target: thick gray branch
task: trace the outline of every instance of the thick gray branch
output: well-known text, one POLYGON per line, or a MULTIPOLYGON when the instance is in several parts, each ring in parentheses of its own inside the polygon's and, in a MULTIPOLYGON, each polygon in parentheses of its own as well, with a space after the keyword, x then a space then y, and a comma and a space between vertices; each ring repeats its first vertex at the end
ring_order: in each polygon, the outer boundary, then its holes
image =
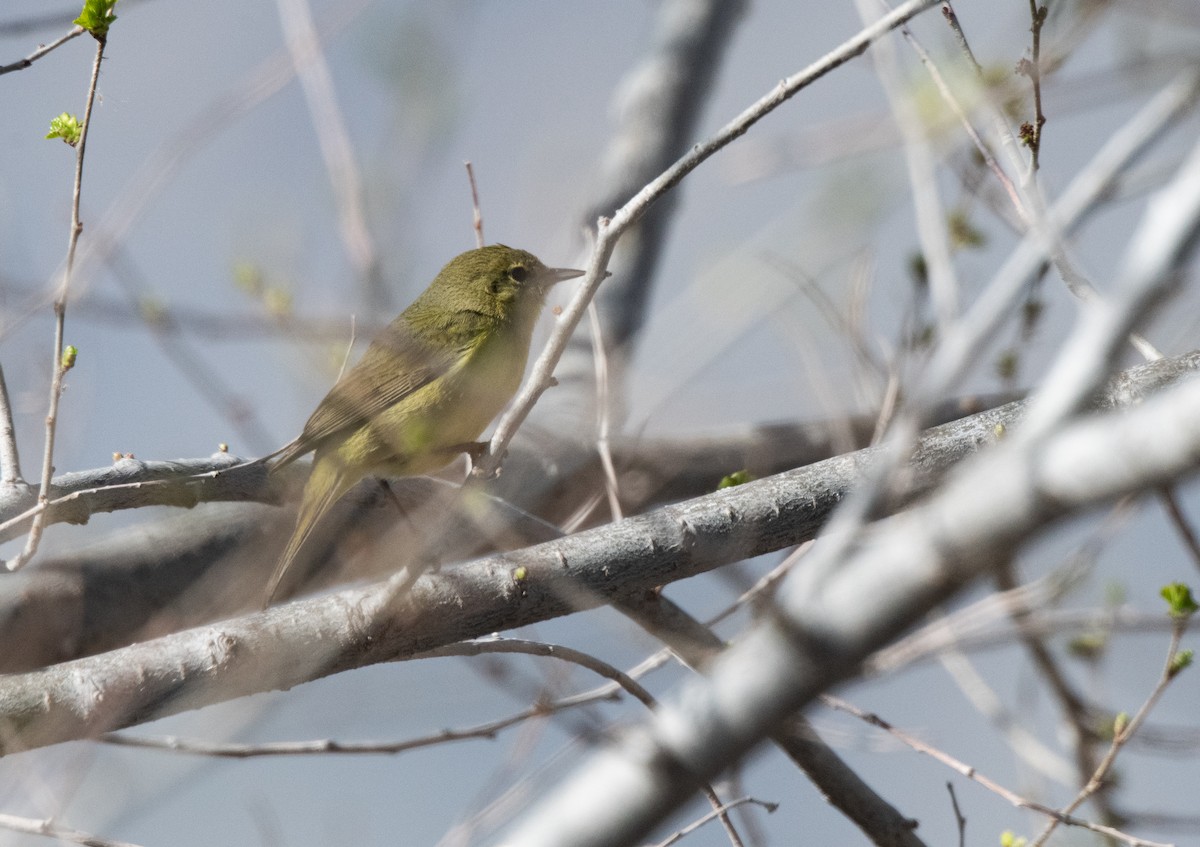
POLYGON ((887 519, 863 536, 844 558, 835 562, 823 555, 785 581, 777 600, 780 613, 769 617, 719 657, 707 679, 690 683, 655 718, 591 760, 559 792, 545 798, 507 842, 528 847, 564 844, 591 847, 632 844, 694 791, 695 780, 714 777, 823 690, 854 673, 863 660, 989 568, 1008 559, 1018 547, 1056 520, 1128 494, 1170 483, 1192 472, 1200 461, 1200 381, 1193 379, 1127 412, 1110 413, 1074 423, 1043 439, 1011 438, 959 468, 926 504, 887 519))
MULTIPOLYGON (((88 736, 256 692, 282 689, 355 667, 407 657, 453 642, 574 612, 812 538, 830 511, 879 452, 864 450, 509 554, 493 556, 438 574, 422 576, 400 603, 389 602, 390 590, 386 583, 289 604, 254 615, 153 640, 35 672, 0 677, 0 749, 6 752, 88 736)), ((916 479, 925 481, 995 438, 998 424, 1012 427, 1022 404, 1011 405, 932 430, 923 437, 912 461, 916 479)), ((1147 391, 1200 366, 1200 353, 1135 368, 1117 381, 1103 403, 1133 403, 1147 391)))
MULTIPOLYGON (((103 511, 165 505, 199 507, 146 521, 106 541, 93 541, 77 553, 39 561, 20 573, 0 576, 0 673, 19 672, 120 647, 136 640, 222 619, 248 610, 294 521, 292 509, 258 505, 287 499, 282 488, 302 482, 302 466, 285 480, 268 480, 258 465, 224 469, 239 461, 219 453, 210 459, 169 462, 120 461, 113 466, 59 476, 54 490, 73 499, 52 518, 82 522, 103 511)), ((547 451, 515 450, 501 479, 514 502, 476 500, 465 510, 453 487, 427 478, 392 480, 390 497, 372 480, 353 491, 322 526, 284 594, 342 585, 351 579, 382 578, 400 567, 396 557, 355 556, 358 548, 376 546, 411 551, 407 560, 449 564, 490 552, 527 546, 560 534, 521 509, 558 525, 604 485, 596 453, 573 440, 572 471, 547 462, 547 451), (428 514, 435 526, 454 526, 454 531, 427 539, 412 530, 428 514), (394 497, 405 507, 397 513, 394 497)), ((839 421, 751 426, 718 436, 677 439, 620 439, 612 445, 625 514, 711 492, 726 473, 746 468, 759 478, 824 459, 835 453, 834 445, 866 445, 875 429, 875 415, 839 421)), ((946 403, 938 421, 952 420, 979 409, 1001 404, 1004 398, 989 397, 946 403)), ((33 502, 32 495, 1 497, 0 517, 11 517, 33 502)), ((599 515, 593 515, 583 527, 597 525, 599 515)))

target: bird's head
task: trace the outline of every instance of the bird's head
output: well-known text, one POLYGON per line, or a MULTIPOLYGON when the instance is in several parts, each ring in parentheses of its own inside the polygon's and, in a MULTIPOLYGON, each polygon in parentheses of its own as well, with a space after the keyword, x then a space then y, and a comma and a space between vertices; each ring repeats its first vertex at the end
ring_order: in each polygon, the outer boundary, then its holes
POLYGON ((584 271, 572 269, 549 268, 530 252, 498 244, 465 252, 452 259, 440 272, 434 284, 450 297, 467 301, 491 300, 502 310, 516 302, 527 299, 540 303, 547 290, 557 282, 582 276, 584 271))

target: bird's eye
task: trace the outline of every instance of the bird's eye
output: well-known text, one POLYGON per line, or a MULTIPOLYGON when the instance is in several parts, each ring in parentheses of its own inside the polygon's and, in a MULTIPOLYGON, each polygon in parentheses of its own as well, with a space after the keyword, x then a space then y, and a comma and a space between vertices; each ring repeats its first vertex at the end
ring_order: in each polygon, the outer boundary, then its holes
POLYGON ((528 270, 523 266, 517 265, 510 270, 510 277, 515 281, 519 283, 525 282, 528 276, 528 270))

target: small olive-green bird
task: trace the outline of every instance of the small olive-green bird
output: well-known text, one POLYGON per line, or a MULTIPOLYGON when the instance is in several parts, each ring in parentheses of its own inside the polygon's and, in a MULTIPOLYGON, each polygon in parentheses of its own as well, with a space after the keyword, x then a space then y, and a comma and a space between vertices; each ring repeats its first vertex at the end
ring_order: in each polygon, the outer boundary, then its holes
POLYGON ((492 245, 459 254, 444 267, 426 290, 374 339, 360 361, 336 383, 309 418, 298 438, 266 458, 274 472, 309 452, 315 452, 311 475, 306 483, 294 531, 269 581, 265 604, 271 601, 284 575, 322 515, 365 475, 416 476, 440 469, 469 448, 514 395, 524 374, 533 329, 548 291, 555 283, 584 275, 582 270, 548 268, 531 253, 501 245, 492 245))

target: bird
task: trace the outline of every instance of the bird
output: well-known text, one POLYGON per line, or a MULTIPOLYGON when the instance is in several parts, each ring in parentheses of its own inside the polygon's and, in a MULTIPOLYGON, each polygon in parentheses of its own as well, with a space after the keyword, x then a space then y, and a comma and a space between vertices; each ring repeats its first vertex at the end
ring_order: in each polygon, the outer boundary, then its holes
POLYGON ((476 440, 515 394, 525 370, 533 330, 549 289, 556 283, 585 275, 583 270, 547 267, 532 253, 496 243, 464 252, 449 261, 425 290, 373 340, 359 361, 336 382, 309 418, 297 438, 262 459, 272 475, 311 451, 314 455, 312 471, 306 482, 293 532, 269 580, 263 607, 272 603, 282 579, 323 515, 348 491, 366 476, 410 476, 432 473, 477 446, 476 440))

